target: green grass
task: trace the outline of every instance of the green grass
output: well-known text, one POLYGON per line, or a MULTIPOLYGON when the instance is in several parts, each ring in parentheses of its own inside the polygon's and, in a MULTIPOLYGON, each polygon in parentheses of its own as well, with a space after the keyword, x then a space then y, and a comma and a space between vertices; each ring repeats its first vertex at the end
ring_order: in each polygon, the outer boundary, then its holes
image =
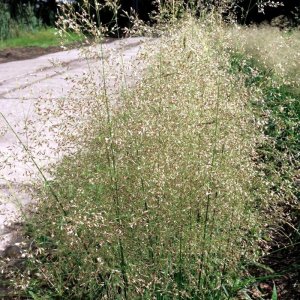
MULTIPOLYGON (((287 83, 281 80, 272 69, 267 69, 259 63, 257 59, 240 53, 236 53, 232 56, 231 65, 233 71, 243 74, 245 79, 245 85, 248 89, 255 88, 260 89, 260 97, 258 100, 254 94, 251 103, 257 118, 262 120, 264 124, 262 128, 263 132, 268 139, 258 148, 258 153, 266 168, 265 172, 274 184, 273 189, 279 193, 285 193, 290 192, 292 197, 299 198, 299 192, 294 182, 294 178, 297 174, 299 168, 300 152, 300 95, 298 87, 287 83)), ((283 202, 287 200, 286 195, 282 195, 284 196, 283 202)))
MULTIPOLYGON (((12 38, 6 40, 0 41, 0 50, 3 50, 9 48, 29 47, 33 46, 45 48, 52 46, 59 46, 61 43, 61 38, 54 33, 57 31, 53 28, 42 28, 32 32, 21 31, 18 37, 12 38)), ((69 44, 75 42, 81 41, 83 39, 80 35, 73 33, 68 33, 64 39, 64 44, 69 44)))
MULTIPOLYGON (((242 76, 244 80, 245 85, 252 94, 250 103, 254 114, 257 120, 261 124, 260 130, 264 133, 265 139, 257 145, 257 155, 256 159, 259 167, 265 178, 270 184, 270 191, 278 199, 277 203, 273 203, 271 207, 266 206, 264 210, 266 214, 270 214, 275 220, 274 224, 281 225, 284 229, 286 214, 293 221, 287 220, 287 222, 293 222, 294 229, 292 231, 289 224, 289 232, 278 233, 274 236, 285 236, 277 241, 281 250, 289 247, 293 256, 293 248, 296 254, 298 249, 293 246, 299 244, 300 232, 300 220, 299 203, 300 195, 299 188, 295 182, 295 178, 299 177, 300 159, 300 98, 299 87, 292 81, 290 84, 276 73, 275 69, 265 67, 259 60, 260 56, 247 53, 236 52, 231 55, 231 65, 230 70, 238 76, 242 76), (281 215, 281 210, 285 211, 285 215, 281 215)), ((240 281, 244 283, 243 289, 240 287, 236 290, 243 290, 244 293, 251 293, 247 288, 255 283, 283 277, 291 271, 289 269, 285 270, 279 266, 279 270, 272 271, 267 270, 268 266, 261 267, 257 264, 257 272, 267 275, 255 278, 251 275, 247 278, 240 281)), ((272 299, 277 299, 276 287, 274 283, 273 290, 272 299)), ((295 260, 295 267, 299 260, 295 260)), ((268 261, 268 255, 264 258, 268 261)), ((274 251, 278 250, 275 245, 274 251)), ((249 273, 246 267, 246 273, 249 273)))

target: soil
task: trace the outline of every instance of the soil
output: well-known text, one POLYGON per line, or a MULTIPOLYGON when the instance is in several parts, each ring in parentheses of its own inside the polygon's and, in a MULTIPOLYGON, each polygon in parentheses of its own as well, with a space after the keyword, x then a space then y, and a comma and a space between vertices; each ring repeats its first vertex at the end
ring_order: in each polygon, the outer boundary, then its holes
POLYGON ((21 60, 23 60, 35 58, 39 56, 51 53, 62 51, 62 48, 59 46, 53 46, 45 48, 41 47, 33 46, 32 47, 12 48, 8 48, 4 50, 0 50, 0 63, 4 63, 12 61, 21 60))
POLYGON ((272 299, 272 293, 274 285, 275 285, 277 292, 277 299, 284 300, 300 300, 300 244, 299 233, 293 228, 300 228, 300 222, 299 211, 292 208, 287 207, 286 214, 294 215, 294 219, 292 221, 292 226, 285 224, 281 227, 281 231, 277 231, 273 239, 269 244, 270 248, 269 254, 261 259, 260 263, 273 271, 273 275, 260 268, 255 268, 249 269, 249 273, 256 278, 262 278, 266 276, 271 275, 269 279, 262 280, 258 282, 251 288, 251 299, 272 299))
MULTIPOLYGON (((0 64, 3 63, 20 60, 24 60, 31 59, 44 55, 57 52, 63 51, 62 47, 60 46, 50 46, 46 48, 42 47, 35 46, 31 46, 29 47, 7 48, 3 50, 0 50, 0 64)), ((68 49, 71 49, 76 48, 83 44, 80 42, 76 42, 68 45, 68 49)), ((114 41, 116 39, 110 38, 106 38, 104 42, 106 43, 114 41)))

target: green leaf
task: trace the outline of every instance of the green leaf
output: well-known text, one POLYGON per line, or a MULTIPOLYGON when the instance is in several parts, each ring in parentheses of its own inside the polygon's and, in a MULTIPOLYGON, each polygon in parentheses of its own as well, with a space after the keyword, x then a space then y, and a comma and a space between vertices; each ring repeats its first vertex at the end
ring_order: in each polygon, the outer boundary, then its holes
POLYGON ((278 300, 277 290, 276 287, 275 283, 274 283, 272 295, 272 300, 278 300))
POLYGON ((41 300, 41 298, 36 295, 36 294, 31 291, 29 291, 30 296, 34 299, 32 300, 41 300))

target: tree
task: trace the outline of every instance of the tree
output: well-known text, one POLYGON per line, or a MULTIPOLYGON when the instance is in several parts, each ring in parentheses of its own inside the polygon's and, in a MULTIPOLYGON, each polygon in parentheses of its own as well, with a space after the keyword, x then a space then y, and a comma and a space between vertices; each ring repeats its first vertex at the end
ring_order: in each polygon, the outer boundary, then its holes
POLYGON ((37 12, 37 16, 41 19, 44 24, 49 25, 54 25, 55 23, 57 11, 57 4, 56 0, 40 1, 42 0, 35 0, 36 4, 37 6, 38 4, 37 12))
POLYGON ((55 17, 57 10, 57 4, 56 0, 0 0, 0 2, 5 3, 7 6, 9 10, 11 17, 12 18, 17 20, 20 16, 20 15, 24 14, 25 8, 27 8, 29 4, 31 6, 34 13, 37 18, 41 19, 42 22, 47 25, 54 25, 55 21, 55 17))

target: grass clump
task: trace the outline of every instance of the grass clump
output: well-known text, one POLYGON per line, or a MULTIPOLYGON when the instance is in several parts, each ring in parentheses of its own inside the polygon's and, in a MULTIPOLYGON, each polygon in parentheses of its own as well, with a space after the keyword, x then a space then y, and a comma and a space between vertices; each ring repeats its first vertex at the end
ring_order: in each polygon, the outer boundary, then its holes
POLYGON ((249 93, 242 80, 238 80, 234 74, 229 74, 230 56, 225 50, 231 42, 222 25, 214 22, 199 23, 190 19, 181 23, 178 28, 159 41, 159 51, 148 50, 154 54, 147 58, 150 66, 144 79, 131 90, 123 92, 119 105, 113 105, 105 92, 97 95, 92 91, 96 104, 103 109, 93 121, 90 131, 90 141, 84 149, 64 160, 59 166, 52 186, 56 191, 59 202, 46 191, 41 198, 38 211, 28 226, 28 234, 35 240, 36 248, 30 255, 28 276, 23 277, 19 283, 30 295, 38 298, 91 299, 222 299, 230 297, 230 288, 239 270, 241 261, 256 258, 256 242, 260 239, 262 219, 259 215, 261 205, 265 203, 267 187, 262 182, 251 156, 258 139, 253 117, 248 107, 249 93))
POLYGON ((289 33, 279 32, 274 32, 273 28, 268 29, 262 28, 262 32, 259 32, 257 40, 249 43, 246 39, 251 35, 257 32, 258 28, 254 28, 251 34, 247 28, 240 39, 244 42, 239 46, 241 52, 233 54, 231 67, 233 71, 245 75, 245 86, 252 92, 251 103, 256 116, 260 121, 261 125, 261 129, 267 138, 258 151, 261 160, 265 163, 266 170, 266 177, 270 177, 277 192, 281 191, 282 195, 282 202, 290 203, 291 198, 295 200, 299 197, 296 180, 298 177, 299 164, 300 112, 299 100, 300 96, 298 77, 294 75, 300 72, 299 55, 297 49, 300 40, 299 31, 294 31, 289 33), (265 34, 268 38, 265 44, 265 49, 262 49, 262 43, 260 39, 262 34, 265 34), (267 55, 266 48, 268 48, 271 55, 267 55), (287 38, 287 44, 281 42, 287 38))

